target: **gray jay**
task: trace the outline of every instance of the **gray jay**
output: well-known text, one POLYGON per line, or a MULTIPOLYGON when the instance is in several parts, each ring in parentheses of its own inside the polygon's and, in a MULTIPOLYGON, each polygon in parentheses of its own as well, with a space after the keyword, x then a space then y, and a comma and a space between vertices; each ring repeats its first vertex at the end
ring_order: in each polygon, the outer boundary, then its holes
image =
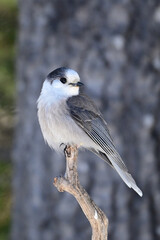
POLYGON ((95 104, 81 89, 83 84, 80 80, 78 73, 74 70, 63 67, 61 67, 49 73, 43 84, 41 92, 38 101, 38 117, 42 133, 45 140, 51 148, 58 150, 61 144, 70 145, 75 145, 86 148, 96 154, 116 170, 128 187, 133 189, 141 196, 143 195, 141 190, 137 186, 135 181, 132 177, 117 151, 110 135, 107 124, 103 118, 101 113, 98 109, 95 104))

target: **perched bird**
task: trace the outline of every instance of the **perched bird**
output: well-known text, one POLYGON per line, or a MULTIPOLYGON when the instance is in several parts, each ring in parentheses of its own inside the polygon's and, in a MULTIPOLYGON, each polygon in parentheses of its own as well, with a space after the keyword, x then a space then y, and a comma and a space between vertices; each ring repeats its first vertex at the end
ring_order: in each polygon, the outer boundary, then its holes
POLYGON ((98 109, 93 101, 86 95, 82 89, 83 84, 80 80, 80 78, 77 72, 69 68, 61 67, 49 73, 43 84, 41 92, 38 101, 38 117, 43 136, 45 140, 51 148, 58 150, 61 144, 70 145, 75 145, 86 148, 93 152, 101 158, 117 171, 120 176, 127 185, 128 187, 133 189, 141 196, 143 195, 141 190, 139 189, 117 151, 110 135, 107 124, 103 118, 101 113, 98 109))

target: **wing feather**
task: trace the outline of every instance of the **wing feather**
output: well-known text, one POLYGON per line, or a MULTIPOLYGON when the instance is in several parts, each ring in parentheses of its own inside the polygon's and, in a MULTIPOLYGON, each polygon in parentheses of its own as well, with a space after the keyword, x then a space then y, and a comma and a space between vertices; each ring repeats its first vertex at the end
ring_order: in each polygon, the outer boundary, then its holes
POLYGON ((122 159, 118 153, 114 145, 108 129, 107 124, 104 119, 103 119, 101 114, 92 100, 83 94, 76 96, 69 98, 67 102, 68 106, 71 116, 75 121, 86 133, 97 145, 97 149, 89 149, 98 155, 112 166, 113 166, 115 170, 116 170, 128 187, 132 188, 141 196, 143 195, 142 194, 141 190, 137 187, 136 183, 132 177, 129 173, 127 168, 122 159), (99 146, 101 149, 101 151, 99 151, 99 146))

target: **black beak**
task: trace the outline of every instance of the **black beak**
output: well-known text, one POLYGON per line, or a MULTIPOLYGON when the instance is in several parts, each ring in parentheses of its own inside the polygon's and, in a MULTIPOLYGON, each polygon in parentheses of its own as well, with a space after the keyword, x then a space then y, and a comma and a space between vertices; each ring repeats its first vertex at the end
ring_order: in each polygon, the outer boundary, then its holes
POLYGON ((80 82, 74 83, 69 83, 69 85, 76 86, 80 86, 78 87, 85 85, 83 83, 79 81, 80 82))
POLYGON ((81 82, 77 82, 76 86, 82 86, 85 85, 81 82))

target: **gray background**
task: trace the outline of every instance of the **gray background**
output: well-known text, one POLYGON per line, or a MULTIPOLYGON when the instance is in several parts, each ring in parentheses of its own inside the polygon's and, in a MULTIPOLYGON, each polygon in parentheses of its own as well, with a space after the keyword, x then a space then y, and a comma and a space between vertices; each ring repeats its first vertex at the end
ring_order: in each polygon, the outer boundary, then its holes
POLYGON ((92 96, 103 113, 104 117, 107 121, 116 146, 137 183, 144 193, 143 199, 141 198, 124 184, 116 172, 95 156, 87 151, 79 153, 79 175, 81 183, 86 189, 93 199, 103 210, 109 218, 109 240, 158 240, 160 236, 160 174, 160 165, 159 161, 160 151, 160 113, 159 109, 160 103, 160 2, 155 0, 107 0, 78 1, 58 0, 19 0, 19 31, 17 43, 18 48, 17 63, 17 121, 15 133, 13 152, 14 166, 13 189, 13 199, 12 240, 70 240, 91 239, 91 230, 89 225, 76 201, 68 193, 58 193, 52 184, 54 177, 64 173, 65 165, 64 155, 58 155, 44 143, 37 118, 36 102, 44 79, 48 72, 60 66, 67 66, 76 70, 88 88, 88 93, 92 96))

